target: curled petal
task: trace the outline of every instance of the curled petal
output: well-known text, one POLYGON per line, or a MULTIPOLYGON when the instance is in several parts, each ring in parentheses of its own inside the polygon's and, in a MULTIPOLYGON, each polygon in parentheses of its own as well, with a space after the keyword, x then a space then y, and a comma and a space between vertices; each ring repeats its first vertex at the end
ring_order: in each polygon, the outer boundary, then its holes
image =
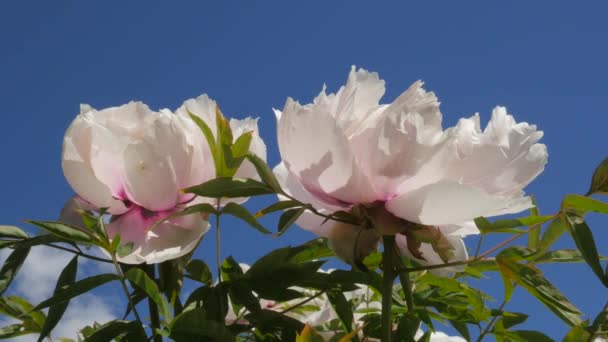
POLYGON ((203 235, 209 230, 209 222, 201 214, 195 214, 179 217, 160 224, 151 231, 149 229, 155 222, 171 214, 173 212, 151 213, 137 207, 124 214, 114 218, 106 227, 109 237, 113 238, 116 234, 121 234, 121 243, 134 242, 134 249, 130 254, 118 260, 124 263, 133 264, 145 263, 152 264, 180 257, 192 251, 198 244, 203 235))
MULTIPOLYGON (((410 252, 407 246, 407 238, 403 235, 396 235, 396 242, 401 254, 425 266, 445 264, 444 263, 438 253, 437 254, 429 243, 421 243, 420 250, 424 259, 420 259, 413 256, 410 252)), ((469 257, 463 240, 459 236, 451 235, 444 235, 454 249, 452 249, 453 257, 448 261, 451 262, 464 261, 469 257)), ((452 266, 434 269, 430 271, 441 276, 449 276, 455 272, 461 272, 465 269, 463 264, 458 266, 452 266)))
POLYGON ((116 214, 124 213, 127 209, 120 200, 115 199, 109 186, 105 184, 97 177, 91 161, 92 155, 96 153, 98 146, 93 144, 93 129, 84 117, 78 116, 72 123, 65 135, 63 143, 62 166, 65 177, 72 188, 78 195, 98 208, 109 208, 109 212, 116 214))
POLYGON ((362 203, 373 202, 376 198, 374 190, 368 178, 359 167, 351 149, 347 138, 335 118, 329 114, 329 108, 318 108, 318 106, 303 106, 289 99, 286 104, 278 124, 278 140, 280 152, 284 163, 288 170, 298 177, 303 186, 311 193, 327 202, 362 203), (314 140, 310 137, 314 131, 314 140))
MULTIPOLYGON (((329 214, 336 211, 344 210, 348 210, 349 206, 340 206, 322 202, 303 188, 301 184, 294 175, 289 172, 283 163, 279 163, 273 170, 279 183, 284 191, 301 202, 306 204, 310 204, 322 213, 329 214)), ((324 218, 309 211, 305 211, 296 222, 299 226, 316 234, 322 237, 328 237, 331 222, 326 222, 324 218)), ((288 199, 281 196, 278 196, 283 200, 288 199)))

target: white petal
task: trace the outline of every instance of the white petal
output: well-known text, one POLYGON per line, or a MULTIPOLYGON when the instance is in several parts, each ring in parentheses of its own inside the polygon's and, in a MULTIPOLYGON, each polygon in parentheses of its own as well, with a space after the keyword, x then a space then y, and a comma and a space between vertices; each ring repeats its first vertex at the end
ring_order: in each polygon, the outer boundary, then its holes
POLYGON ((129 144, 124 153, 125 167, 125 190, 128 198, 133 202, 151 211, 157 211, 173 209, 178 201, 178 186, 175 172, 169 156, 163 155, 158 155, 156 150, 148 144, 144 142, 129 144))
MULTIPOLYGON (((420 249, 425 260, 415 258, 409 251, 407 247, 407 239, 404 235, 398 234, 396 237, 396 242, 401 254, 425 266, 438 265, 445 264, 440 257, 433 249, 431 245, 427 243, 422 243, 420 249)), ((455 254, 448 262, 454 262, 463 261, 468 258, 468 254, 466 250, 466 247, 463 241, 459 236, 451 235, 445 235, 445 236, 454 249, 451 251, 455 254)), ((463 272, 465 265, 461 265, 459 266, 452 266, 434 269, 430 271, 441 276, 449 276, 455 272, 463 272)))
POLYGON ((216 121, 216 111, 217 105, 215 101, 211 99, 205 94, 204 94, 194 99, 190 99, 185 101, 181 107, 176 110, 176 114, 190 119, 188 111, 189 112, 197 116, 205 122, 209 127, 216 137, 217 126, 216 121))
POLYGON ((299 178, 303 186, 311 193, 327 202, 368 203, 375 201, 376 197, 373 188, 364 173, 359 169, 346 137, 333 116, 328 113, 329 108, 325 108, 318 106, 302 106, 289 98, 278 123, 278 140, 280 152, 286 167, 299 178))
POLYGON ((418 81, 411 86, 390 105, 382 107, 371 114, 361 126, 359 131, 351 138, 353 149, 357 154, 360 165, 366 168, 366 172, 373 181, 377 191, 388 197, 395 192, 397 186, 405 180, 416 175, 432 156, 440 150, 441 144, 445 139, 441 124, 442 117, 439 108, 439 103, 434 93, 425 91, 422 87, 422 82, 418 81))
POLYGON ((109 212, 116 214, 124 213, 127 210, 121 201, 115 199, 109 187, 97 178, 91 164, 91 153, 94 148, 92 142, 92 128, 89 121, 79 115, 71 124, 66 133, 63 143, 62 164, 63 171, 67 181, 77 194, 98 208, 109 208, 109 212))
MULTIPOLYGON (((294 175, 289 172, 283 163, 281 163, 275 167, 273 171, 283 190, 293 197, 298 199, 300 202, 310 204, 316 209, 322 213, 329 214, 336 211, 343 210, 348 210, 348 206, 339 206, 323 202, 319 200, 303 188, 294 175)), ((325 218, 317 215, 307 210, 300 216, 296 222, 299 226, 316 234, 322 237, 328 237, 329 231, 332 222, 326 222, 325 218)), ((288 198, 280 197, 283 201, 288 198)))
POLYGON ((198 244, 203 235, 209 230, 209 224, 201 215, 197 214, 183 216, 164 223, 156 227, 152 232, 147 229, 160 219, 172 213, 167 212, 162 215, 146 213, 139 208, 135 208, 121 216, 106 226, 110 238, 120 233, 122 243, 133 242, 135 246, 133 252, 118 260, 124 263, 137 264, 145 262, 149 264, 158 263, 180 257, 192 251, 198 244))
POLYGON ((386 202, 386 209, 397 216, 412 222, 428 225, 448 225, 466 222, 480 216, 491 216, 499 212, 509 212, 514 202, 518 203, 519 198, 504 197, 491 195, 478 188, 449 181, 443 181, 428 185, 416 190, 402 194, 386 202))

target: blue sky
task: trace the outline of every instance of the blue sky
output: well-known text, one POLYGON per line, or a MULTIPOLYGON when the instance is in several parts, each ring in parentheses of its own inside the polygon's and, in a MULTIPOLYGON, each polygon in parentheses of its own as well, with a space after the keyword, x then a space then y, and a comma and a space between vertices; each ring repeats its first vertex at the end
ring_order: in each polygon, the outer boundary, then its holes
MULTIPOLYGON (((62 136, 83 101, 99 109, 141 99, 153 108, 175 108, 185 100, 206 93, 218 101, 226 115, 235 117, 258 116, 269 151, 269 164, 279 163, 272 107, 282 108, 287 95, 308 103, 326 83, 331 92, 344 83, 351 64, 379 72, 388 85, 384 100, 389 102, 415 80, 420 79, 441 98, 445 127, 454 124, 458 118, 480 112, 484 123, 495 105, 506 105, 518 120, 537 124, 546 134, 542 140, 549 148, 549 163, 544 173, 526 190, 536 196, 542 212, 555 213, 564 193, 585 193, 593 169, 607 154, 605 134, 608 122, 605 101, 608 95, 608 23, 605 19, 607 4, 595 0, 579 4, 562 1, 507 2, 467 1, 388 2, 354 1, 179 1, 107 1, 102 2, 9 0, 0 2, 0 103, 2 114, 0 150, 4 163, 0 168, 2 195, 0 199, 0 223, 23 226, 21 219, 53 219, 72 192, 62 176, 60 161, 62 136)), ((558 265, 545 268, 548 277, 586 313, 593 318, 605 302, 607 293, 585 265, 558 265)), ((232 254, 240 261, 250 261, 270 250, 289 243, 296 244, 312 236, 296 228, 277 239, 265 237, 233 220, 223 230, 223 256, 232 254)), ((528 327, 541 330, 560 340, 567 327, 523 291, 517 291, 513 302, 506 309, 531 313, 528 327)), ((605 217, 589 218, 601 252, 608 253, 603 242, 608 239, 605 217)), ((480 285, 500 301, 503 286, 496 273, 480 285)), ((201 257, 213 263, 214 244, 208 239, 201 245, 201 257)), ((249 208, 261 208, 268 200, 249 201, 249 208)), ((574 244, 566 237, 557 246, 571 248, 574 244)))

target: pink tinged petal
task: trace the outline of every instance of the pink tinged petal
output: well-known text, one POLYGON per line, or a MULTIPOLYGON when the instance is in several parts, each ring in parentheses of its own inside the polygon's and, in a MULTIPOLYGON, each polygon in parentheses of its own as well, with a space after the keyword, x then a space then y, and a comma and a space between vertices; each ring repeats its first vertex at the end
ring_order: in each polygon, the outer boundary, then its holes
MULTIPOLYGON (((444 264, 439 255, 435 252, 430 244, 426 243, 422 243, 420 249, 425 260, 419 259, 412 256, 407 247, 407 238, 403 235, 396 235, 396 242, 401 254, 425 266, 444 264)), ((453 256, 448 262, 455 262, 467 260, 468 256, 464 242, 459 236, 451 235, 447 235, 445 236, 453 248, 453 256)), ((442 276, 449 276, 455 272, 463 272, 465 267, 463 264, 458 266, 450 266, 431 270, 432 273, 442 276)))
POLYGON ((109 208, 109 212, 115 214, 120 214, 126 211, 127 209, 122 202, 114 198, 110 188, 99 179, 96 176, 91 160, 91 155, 95 149, 92 140, 92 129, 90 121, 79 115, 71 124, 66 133, 63 143, 62 164, 63 171, 67 181, 75 192, 80 196, 98 208, 109 208))
POLYGON ((69 199, 64 205, 61 211, 58 221, 67 224, 78 227, 84 228, 84 223, 80 211, 95 211, 99 209, 97 208, 77 195, 69 199))
POLYGON ((150 232, 149 227, 163 217, 167 217, 171 212, 151 214, 139 208, 135 208, 126 214, 119 216, 106 227, 110 237, 120 234, 122 243, 134 242, 134 250, 128 255, 118 260, 124 263, 137 264, 145 262, 149 264, 158 263, 180 257, 192 251, 198 244, 203 235, 209 230, 209 224, 201 215, 197 214, 184 216, 168 221, 158 226, 150 232))
POLYGON ((129 200, 151 211, 157 211, 168 210, 174 208, 179 199, 178 186, 175 172, 169 156, 158 155, 153 146, 143 142, 137 142, 129 145, 124 152, 125 170, 125 190, 129 200))
POLYGON ((514 202, 519 203, 519 198, 497 196, 485 193, 481 189, 470 186, 449 181, 441 181, 410 192, 406 192, 386 202, 386 209, 397 216, 410 221, 426 225, 448 225, 470 221, 479 216, 491 216, 498 212, 508 211, 514 206, 514 202))
POLYGON ((377 199, 369 180, 359 168, 353 155, 348 141, 334 118, 328 114, 328 109, 314 106, 303 106, 289 99, 278 123, 278 140, 280 152, 286 167, 299 178, 303 186, 317 197, 327 201, 332 199, 337 202, 356 203, 365 203, 372 202, 377 199))
MULTIPOLYGON (((303 203, 310 204, 316 209, 322 213, 327 214, 341 210, 348 210, 349 206, 340 206, 320 201, 318 198, 312 195, 305 189, 302 186, 294 175, 288 171, 284 164, 281 163, 275 167, 273 171, 283 190, 293 197, 303 203)), ((299 226, 306 230, 310 231, 322 237, 328 237, 329 231, 332 222, 324 222, 325 218, 308 211, 306 211, 300 216, 296 222, 299 226)), ((281 200, 288 200, 286 198, 279 196, 281 200)))

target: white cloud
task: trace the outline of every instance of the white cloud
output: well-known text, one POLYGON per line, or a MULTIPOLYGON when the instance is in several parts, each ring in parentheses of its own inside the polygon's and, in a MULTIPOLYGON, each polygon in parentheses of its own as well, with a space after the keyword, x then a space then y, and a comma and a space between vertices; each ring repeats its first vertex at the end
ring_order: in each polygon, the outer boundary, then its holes
MULTIPOLYGON (((37 246, 32 248, 24 264, 7 292, 11 294, 23 297, 34 305, 50 297, 54 290, 57 279, 63 269, 73 257, 71 253, 44 246, 37 246)), ((67 310, 56 328, 52 332, 52 337, 63 337, 76 338, 78 331, 85 326, 93 324, 94 322, 103 323, 117 318, 120 314, 111 308, 117 307, 116 298, 111 291, 107 297, 93 294, 86 294, 71 300, 67 310)), ((79 257, 78 279, 95 274, 114 272, 113 265, 94 261, 79 257)), ((12 340, 17 342, 30 341, 37 341, 37 335, 29 334, 12 340)), ((0 325, 4 326, 18 321, 0 316, 0 325)), ((11 251, 3 248, 0 252, 0 262, 4 262, 11 251)), ((104 257, 98 249, 91 249, 86 253, 98 256, 104 257)))

